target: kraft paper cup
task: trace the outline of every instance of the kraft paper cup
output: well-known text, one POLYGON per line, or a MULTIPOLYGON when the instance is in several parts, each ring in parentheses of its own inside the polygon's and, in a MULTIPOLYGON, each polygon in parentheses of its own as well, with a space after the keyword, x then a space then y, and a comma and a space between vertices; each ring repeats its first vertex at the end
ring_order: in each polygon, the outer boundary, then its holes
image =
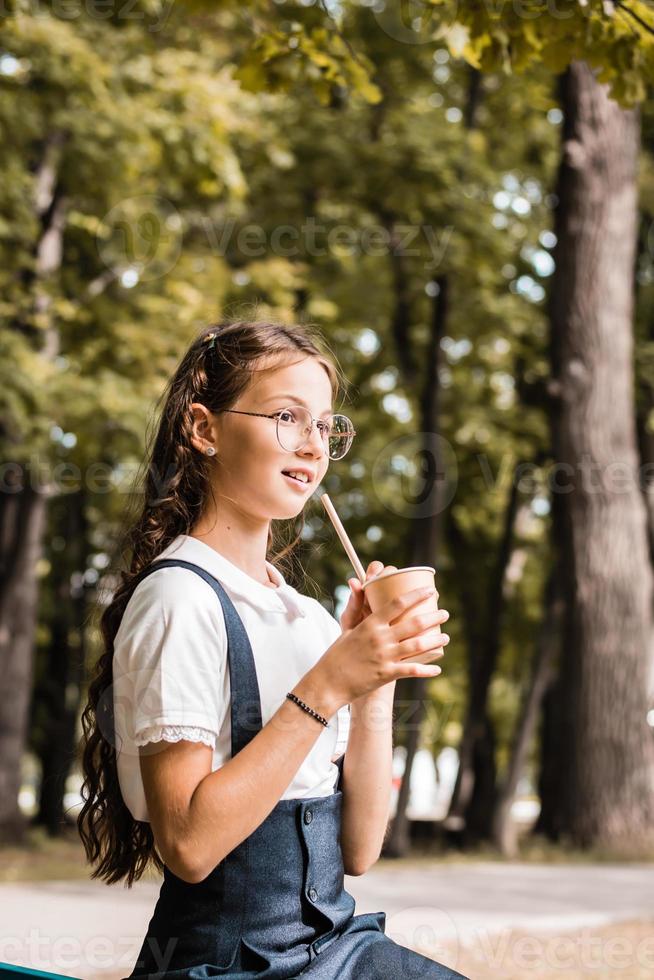
MULTIPOLYGON (((366 580, 362 587, 370 608, 373 613, 395 597, 420 588, 435 587, 435 569, 430 566, 413 566, 395 570, 385 571, 366 580)), ((438 595, 433 595, 412 606, 402 616, 438 610, 438 595)), ((433 628, 441 633, 440 625, 436 624, 433 628)))

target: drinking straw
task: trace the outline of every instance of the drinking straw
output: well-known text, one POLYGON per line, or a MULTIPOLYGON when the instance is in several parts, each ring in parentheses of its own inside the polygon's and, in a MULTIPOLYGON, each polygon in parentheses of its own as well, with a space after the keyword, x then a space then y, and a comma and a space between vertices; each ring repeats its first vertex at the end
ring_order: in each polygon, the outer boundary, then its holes
POLYGON ((327 512, 356 573, 361 583, 364 584, 366 580, 366 575, 363 567, 336 511, 327 493, 323 492, 320 498, 327 512))

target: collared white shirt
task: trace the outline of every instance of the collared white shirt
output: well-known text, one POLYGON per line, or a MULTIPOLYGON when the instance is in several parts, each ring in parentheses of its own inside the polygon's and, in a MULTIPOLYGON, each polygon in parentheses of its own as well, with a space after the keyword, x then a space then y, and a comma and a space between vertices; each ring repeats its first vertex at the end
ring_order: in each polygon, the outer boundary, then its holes
MULTIPOLYGON (((214 748, 212 770, 220 768, 231 756, 230 680, 227 656, 227 637, 222 606, 212 587, 190 569, 173 567, 156 570, 137 585, 128 602, 113 644, 113 695, 118 776, 123 799, 136 820, 149 820, 140 770, 138 746, 154 741, 198 740, 214 748)), ((182 533, 157 558, 179 558, 201 566, 221 582, 242 621, 251 644, 261 701, 262 726, 270 720, 291 690, 341 634, 340 624, 317 599, 304 595, 288 585, 280 572, 267 560, 266 567, 274 588, 265 586, 202 541, 182 533)), ((345 751, 349 732, 349 705, 344 705, 331 717, 280 799, 322 796, 332 793, 339 772, 335 762, 345 751)))

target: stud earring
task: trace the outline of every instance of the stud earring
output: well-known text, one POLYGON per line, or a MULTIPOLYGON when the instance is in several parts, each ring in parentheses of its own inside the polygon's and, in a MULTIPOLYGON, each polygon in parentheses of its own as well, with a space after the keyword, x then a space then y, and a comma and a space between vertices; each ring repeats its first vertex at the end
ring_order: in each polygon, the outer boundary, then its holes
POLYGON ((216 450, 213 446, 208 446, 206 449, 206 454, 210 456, 214 456, 216 454, 216 450))

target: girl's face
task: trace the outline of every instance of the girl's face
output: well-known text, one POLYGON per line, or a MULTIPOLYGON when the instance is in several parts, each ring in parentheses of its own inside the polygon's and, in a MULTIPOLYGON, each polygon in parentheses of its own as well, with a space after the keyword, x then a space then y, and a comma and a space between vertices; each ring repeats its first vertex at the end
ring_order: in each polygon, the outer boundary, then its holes
MULTIPOLYGON (((214 417, 215 449, 214 490, 218 501, 229 501, 252 516, 262 519, 287 519, 297 515, 325 475, 329 462, 328 451, 314 422, 308 443, 296 451, 285 451, 279 443, 276 434, 276 420, 227 412, 214 417), (308 483, 302 484, 283 474, 291 469, 306 469, 311 477, 308 483)), ((315 358, 307 356, 293 363, 279 361, 256 372, 249 387, 231 408, 239 411, 272 414, 292 405, 305 405, 315 420, 332 415, 332 392, 329 378, 325 370, 315 358)))

